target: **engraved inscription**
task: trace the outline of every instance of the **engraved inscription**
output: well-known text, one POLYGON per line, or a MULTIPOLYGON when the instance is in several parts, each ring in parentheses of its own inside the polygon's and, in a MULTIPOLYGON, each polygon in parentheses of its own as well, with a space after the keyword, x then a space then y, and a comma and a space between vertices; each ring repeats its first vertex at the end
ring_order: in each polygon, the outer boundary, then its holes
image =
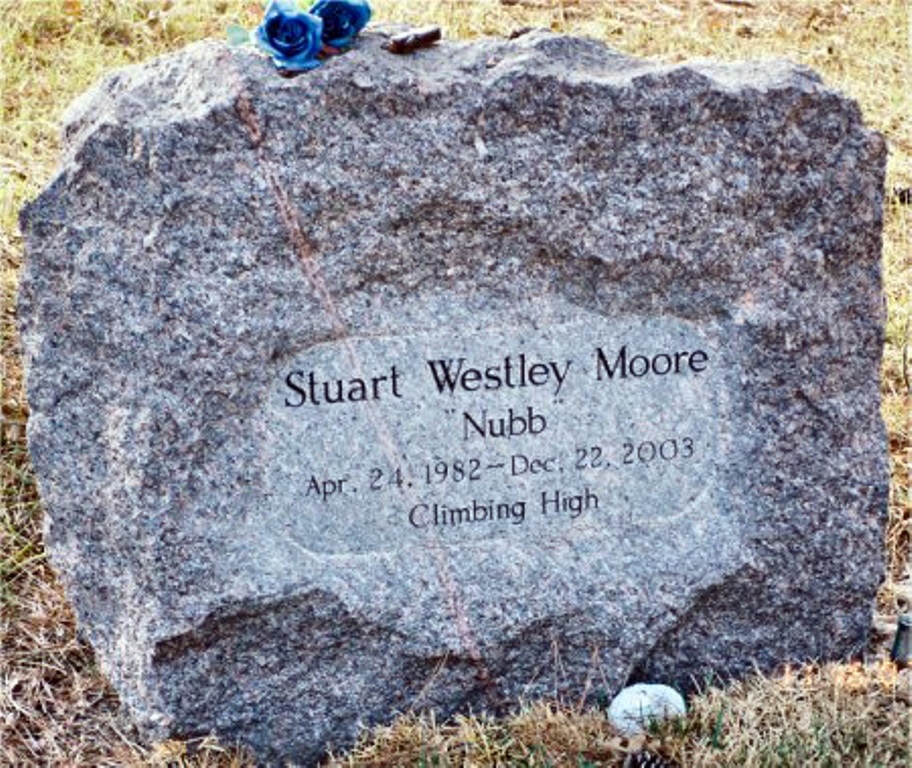
POLYGON ((500 537, 556 538, 621 535, 624 530, 642 530, 678 520, 696 506, 715 506, 719 422, 725 407, 725 377, 717 339, 678 320, 647 320, 624 324, 596 317, 539 328, 496 328, 463 334, 445 333, 341 341, 318 345, 282 366, 267 404, 269 497, 274 513, 301 543, 317 551, 356 552, 419 545, 430 534, 449 546, 468 546, 500 537))

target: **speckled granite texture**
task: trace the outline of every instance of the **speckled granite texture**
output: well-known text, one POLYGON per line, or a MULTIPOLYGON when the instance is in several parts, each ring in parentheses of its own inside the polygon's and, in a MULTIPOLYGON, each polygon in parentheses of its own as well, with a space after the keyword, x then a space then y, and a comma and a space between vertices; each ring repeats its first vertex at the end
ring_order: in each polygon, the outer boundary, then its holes
POLYGON ((387 54, 377 33, 312 73, 285 80, 262 58, 211 42, 111 75, 70 108, 61 172, 21 217, 27 248, 19 305, 31 411, 30 448, 47 514, 47 547, 87 636, 147 739, 209 733, 253 747, 264 761, 313 761, 325 747, 349 745, 358 727, 413 709, 500 711, 533 696, 605 696, 638 679, 686 686, 693 676, 736 676, 785 662, 849 657, 864 647, 882 564, 888 471, 878 383, 883 317, 880 266, 884 140, 864 127, 858 108, 807 71, 782 62, 654 64, 621 56, 594 42, 533 32, 512 41, 447 42, 405 58, 387 54))

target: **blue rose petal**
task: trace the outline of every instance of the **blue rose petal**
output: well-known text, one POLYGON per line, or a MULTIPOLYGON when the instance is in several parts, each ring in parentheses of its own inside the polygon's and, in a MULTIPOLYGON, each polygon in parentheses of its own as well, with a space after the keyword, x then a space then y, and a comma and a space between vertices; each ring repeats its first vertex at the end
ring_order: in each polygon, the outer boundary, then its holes
POLYGON ((281 69, 292 71, 303 71, 313 69, 321 65, 317 57, 322 49, 323 21, 319 16, 298 10, 295 0, 271 0, 265 12, 263 20, 255 31, 255 37, 259 47, 272 56, 274 64, 281 69))
POLYGON ((366 0, 319 0, 310 9, 309 13, 321 18, 323 22, 323 28, 322 39, 324 44, 336 48, 343 48, 351 45, 354 39, 368 22, 371 16, 371 9, 366 0))

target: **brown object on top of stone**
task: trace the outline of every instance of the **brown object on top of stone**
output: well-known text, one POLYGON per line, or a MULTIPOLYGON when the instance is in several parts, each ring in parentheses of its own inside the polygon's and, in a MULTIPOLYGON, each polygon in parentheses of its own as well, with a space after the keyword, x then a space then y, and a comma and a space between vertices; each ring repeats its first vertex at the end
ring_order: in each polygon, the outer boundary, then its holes
POLYGON ((442 34, 440 26, 430 26, 395 35, 388 40, 384 47, 389 53, 403 55, 412 53, 422 48, 428 48, 442 39, 442 34))

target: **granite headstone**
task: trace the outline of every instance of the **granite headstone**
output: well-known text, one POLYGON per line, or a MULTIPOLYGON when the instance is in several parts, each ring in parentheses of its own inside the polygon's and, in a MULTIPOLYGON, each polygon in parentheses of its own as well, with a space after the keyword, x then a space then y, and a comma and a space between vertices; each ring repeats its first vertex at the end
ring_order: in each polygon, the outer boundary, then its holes
POLYGON ((847 657, 863 648, 880 577, 887 491, 886 444, 878 406, 883 312, 880 264, 884 140, 864 126, 858 108, 806 70, 783 62, 659 64, 621 56, 596 42, 535 32, 510 41, 447 42, 409 57, 392 56, 376 32, 306 76, 281 78, 265 58, 210 42, 110 75, 68 111, 61 172, 21 216, 28 257, 21 280, 20 313, 31 413, 29 444, 47 514, 47 547, 87 636, 146 738, 214 733, 253 747, 264 760, 314 760, 325 747, 349 745, 359 727, 410 709, 501 711, 526 698, 606 696, 637 680, 677 684, 774 668, 784 662, 847 657))

